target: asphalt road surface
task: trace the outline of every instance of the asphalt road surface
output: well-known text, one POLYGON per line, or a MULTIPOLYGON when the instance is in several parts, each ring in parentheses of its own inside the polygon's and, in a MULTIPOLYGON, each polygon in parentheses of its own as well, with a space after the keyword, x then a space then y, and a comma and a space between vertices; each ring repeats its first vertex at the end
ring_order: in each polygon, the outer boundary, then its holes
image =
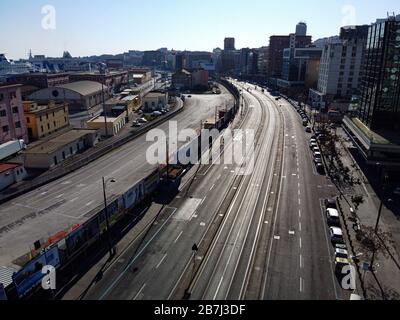
MULTIPOLYGON (((215 164, 202 167, 197 174, 195 179, 188 192, 183 191, 172 203, 161 212, 159 219, 139 245, 135 243, 123 254, 109 271, 105 273, 102 280, 92 288, 85 298, 90 299, 108 299, 115 300, 120 299, 124 300, 135 299, 162 299, 173 298, 174 291, 179 284, 181 277, 191 266, 193 259, 192 247, 194 243, 201 244, 210 226, 214 223, 214 219, 222 221, 223 217, 216 213, 227 193, 227 186, 231 186, 235 179, 236 165, 215 164)), ((247 117, 243 119, 242 128, 254 128, 259 127, 261 110, 250 105, 247 117)), ((204 258, 198 255, 194 260, 198 263, 204 258)))
MULTIPOLYGON (((109 183, 107 190, 107 197, 111 198, 117 195, 122 194, 156 168, 146 162, 146 151, 152 142, 146 142, 146 136, 144 135, 82 168, 60 179, 12 200, 0 206, 0 266, 12 266, 12 261, 26 253, 33 247, 33 243, 40 239, 46 239, 50 236, 75 224, 84 222, 103 206, 102 183, 102 176, 115 178, 116 183, 109 183)), ((233 105, 233 97, 224 89, 221 95, 193 95, 187 101, 185 110, 172 120, 177 122, 178 130, 185 128, 200 129, 200 121, 214 116, 216 106, 233 105)), ((158 127, 166 132, 169 131, 169 121, 158 127)))
POLYGON ((258 90, 245 91, 250 85, 235 83, 242 89, 247 112, 240 121, 240 128, 256 130, 255 166, 252 173, 239 179, 235 173, 236 165, 218 164, 200 167, 189 190, 186 185, 180 194, 164 209, 140 243, 134 243, 122 253, 98 283, 94 285, 85 297, 86 299, 135 300, 182 299, 180 288, 186 288, 185 278, 190 277, 190 298, 218 300, 230 299, 301 300, 322 300, 347 299, 333 272, 333 249, 328 238, 328 231, 324 216, 323 199, 336 195, 336 191, 327 178, 316 173, 308 145, 310 134, 306 134, 300 118, 293 107, 283 100, 276 102, 274 98, 258 90), (200 244, 200 253, 194 256, 192 249, 193 243, 200 244), (215 233, 209 236, 214 227, 215 233))

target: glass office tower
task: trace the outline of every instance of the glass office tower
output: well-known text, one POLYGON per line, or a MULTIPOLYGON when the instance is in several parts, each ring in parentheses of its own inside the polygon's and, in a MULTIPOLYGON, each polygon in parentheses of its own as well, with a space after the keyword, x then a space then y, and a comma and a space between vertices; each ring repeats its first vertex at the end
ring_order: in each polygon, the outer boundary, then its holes
POLYGON ((361 107, 359 117, 365 124, 373 130, 400 130, 400 24, 400 16, 398 16, 378 21, 369 27, 367 43, 365 51, 364 72, 362 83, 361 107))

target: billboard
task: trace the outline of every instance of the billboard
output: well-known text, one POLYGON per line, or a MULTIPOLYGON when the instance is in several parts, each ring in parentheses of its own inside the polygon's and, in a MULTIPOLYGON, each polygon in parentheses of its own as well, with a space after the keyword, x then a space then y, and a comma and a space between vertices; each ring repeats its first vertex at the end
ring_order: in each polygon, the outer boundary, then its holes
MULTIPOLYGON (((110 227, 114 225, 123 215, 125 212, 124 198, 125 197, 121 196, 119 198, 107 206, 107 211, 109 223, 110 227)), ((103 234, 106 229, 107 224, 106 221, 106 211, 103 209, 100 213, 98 218, 99 224, 100 234, 103 234)))
POLYGON ((84 224, 85 232, 85 237, 89 245, 95 241, 99 238, 100 233, 100 229, 99 224, 98 217, 95 217, 95 218, 88 221, 84 224))
POLYGON ((42 254, 38 256, 25 265, 21 270, 13 274, 12 278, 16 288, 18 295, 20 298, 24 296, 37 286, 41 281, 45 274, 42 273, 42 268, 47 265, 51 265, 57 269, 60 265, 60 261, 59 256, 58 247, 52 247, 42 254))
POLYGON ((71 232, 66 238, 66 243, 68 255, 71 256, 78 252, 81 249, 87 244, 86 239, 85 227, 83 225, 71 232))
POLYGON ((144 185, 142 181, 136 185, 126 192, 123 196, 124 205, 126 209, 129 209, 133 207, 140 202, 143 198, 145 193, 144 189, 144 185))
POLYGON ((160 178, 158 169, 155 171, 149 176, 144 180, 144 184, 145 194, 148 195, 154 191, 158 186, 160 181, 160 178))

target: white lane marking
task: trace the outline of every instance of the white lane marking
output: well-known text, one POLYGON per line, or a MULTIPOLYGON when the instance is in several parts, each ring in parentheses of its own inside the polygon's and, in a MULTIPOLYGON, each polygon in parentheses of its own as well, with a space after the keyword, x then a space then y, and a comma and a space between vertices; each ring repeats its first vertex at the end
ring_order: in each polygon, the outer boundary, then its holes
POLYGON ((303 292, 304 288, 303 287, 303 280, 300 276, 300 292, 303 292))
POLYGON ((77 197, 72 199, 71 198, 70 202, 74 202, 80 198, 77 197))
POLYGON ((202 222, 200 224, 201 227, 205 227, 206 225, 206 223, 202 222))
POLYGON ((289 231, 289 235, 295 235, 295 231, 289 231))
POLYGON ((300 255, 300 268, 303 269, 304 267, 303 259, 301 253, 300 255))
POLYGON ((280 236, 274 236, 275 241, 276 240, 280 240, 280 236))
POLYGON ((104 292, 99 299, 99 300, 103 300, 105 297, 115 286, 125 274, 135 262, 140 255, 141 257, 141 255, 157 236, 172 217, 173 217, 177 210, 175 208, 169 217, 164 221, 162 225, 157 231, 147 242, 137 254, 125 268, 111 284, 104 292))
POLYGON ((57 199, 61 198, 64 194, 61 194, 56 197, 57 199))
POLYGON ((215 294, 213 300, 216 300, 216 297, 219 291, 222 284, 223 278, 223 276, 222 276, 218 286, 215 294))
POLYGON ((157 270, 161 265, 167 256, 167 255, 166 253, 156 267, 157 270))
POLYGON ((298 199, 298 202, 300 206, 301 204, 301 199, 298 199))
POLYGON ((93 204, 94 202, 95 201, 91 201, 87 203, 86 206, 89 206, 93 204))
POLYGON ((210 189, 211 192, 215 186, 215 184, 213 184, 210 189))
POLYGON ((301 233, 302 229, 302 224, 303 223, 299 222, 299 230, 301 233))
POLYGON ((301 210, 299 210, 299 217, 301 220, 302 213, 301 215, 301 210))
POLYGON ((299 246, 301 250, 302 248, 302 239, 300 236, 299 241, 299 246))
POLYGON ((202 205, 207 198, 207 196, 205 196, 201 202, 200 205, 202 205))
POLYGON ((135 300, 136 300, 142 292, 146 286, 146 282, 141 288, 134 298, 132 299, 135 300))
POLYGON ((46 191, 44 192, 42 192, 41 195, 43 196, 47 194, 49 192, 46 191))
POLYGON ((175 239, 174 243, 178 243, 177 242, 182 235, 183 233, 183 232, 182 230, 176 239, 175 239))

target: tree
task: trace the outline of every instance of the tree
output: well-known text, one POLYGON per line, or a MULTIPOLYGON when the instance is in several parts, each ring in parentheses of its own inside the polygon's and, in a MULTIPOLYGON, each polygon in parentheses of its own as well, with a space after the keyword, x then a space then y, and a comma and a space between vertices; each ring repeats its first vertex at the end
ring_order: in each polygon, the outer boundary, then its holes
POLYGON ((354 205, 356 211, 357 211, 360 205, 364 203, 364 197, 361 195, 351 196, 351 201, 354 205))

